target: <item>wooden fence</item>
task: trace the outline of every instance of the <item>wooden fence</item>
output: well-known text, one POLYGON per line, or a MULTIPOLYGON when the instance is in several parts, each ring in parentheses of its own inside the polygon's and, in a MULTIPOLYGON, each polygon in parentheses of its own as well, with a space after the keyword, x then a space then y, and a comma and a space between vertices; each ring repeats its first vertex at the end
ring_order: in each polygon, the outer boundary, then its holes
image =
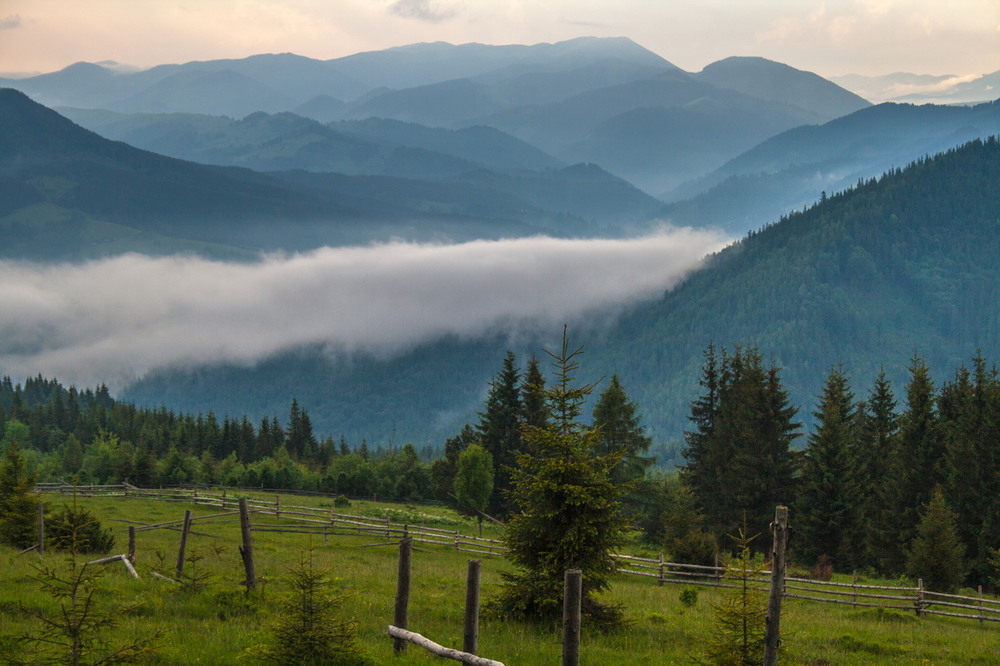
MULTIPOLYGON (((847 583, 792 577, 786 577, 783 597, 791 599, 800 599, 820 602, 914 612, 918 615, 937 615, 1000 622, 1000 601, 984 597, 980 586, 977 596, 952 595, 926 590, 920 581, 916 587, 871 585, 859 583, 855 574, 854 581, 847 583)), ((670 583, 728 588, 739 587, 726 579, 726 567, 694 565, 664 561, 662 555, 657 559, 615 555, 621 564, 618 572, 656 579, 661 584, 670 583)), ((755 584, 753 588, 761 592, 768 591, 770 571, 764 570, 759 577, 752 579, 755 584)))
MULTIPOLYGON (((460 530, 393 522, 389 517, 382 519, 336 512, 332 509, 283 504, 279 493, 272 499, 247 498, 248 507, 253 515, 274 517, 276 522, 265 524, 256 519, 252 527, 253 532, 301 533, 323 536, 325 545, 330 536, 350 534, 383 537, 387 543, 395 543, 405 536, 411 537, 415 542, 447 546, 459 551, 482 555, 503 556, 504 548, 499 540, 461 534, 460 530)), ((201 506, 218 507, 222 513, 196 517, 191 521, 203 523, 207 520, 232 520, 238 517, 239 497, 226 491, 214 492, 197 489, 145 489, 126 484, 101 486, 75 486, 75 493, 82 497, 119 497, 191 503, 201 506)), ((73 495, 74 487, 66 484, 49 483, 36 485, 36 492, 44 494, 73 495)), ((160 524, 137 526, 137 531, 152 529, 180 529, 181 519, 160 524)))
MULTIPOLYGON (((275 522, 263 523, 257 519, 252 526, 253 532, 300 533, 322 536, 326 545, 330 536, 345 535, 366 535, 384 539, 384 545, 395 544, 406 536, 415 542, 438 545, 476 554, 502 557, 505 551, 501 541, 462 534, 458 531, 413 524, 395 523, 389 518, 382 519, 336 512, 331 509, 282 504, 280 494, 275 494, 273 500, 246 498, 251 513, 276 518, 275 522)), ((791 577, 785 577, 784 598, 912 612, 921 615, 937 615, 995 622, 1000 621, 1000 601, 983 597, 981 587, 977 596, 952 595, 928 591, 919 582, 917 587, 868 585, 856 582, 846 583, 791 577)), ((216 520, 233 520, 238 518, 239 497, 224 490, 213 492, 201 489, 145 489, 126 484, 98 486, 75 486, 58 483, 41 483, 36 486, 37 493, 99 497, 125 497, 190 503, 220 508, 220 513, 192 518, 192 523, 206 524, 216 520)), ((697 565, 664 561, 662 554, 657 559, 615 554, 621 573, 655 579, 660 584, 678 584, 726 588, 737 587, 725 577, 726 567, 697 565)), ((155 525, 137 525, 136 532, 151 529, 181 529, 182 519, 155 525)), ((755 580, 755 589, 767 593, 771 572, 765 571, 755 580)))

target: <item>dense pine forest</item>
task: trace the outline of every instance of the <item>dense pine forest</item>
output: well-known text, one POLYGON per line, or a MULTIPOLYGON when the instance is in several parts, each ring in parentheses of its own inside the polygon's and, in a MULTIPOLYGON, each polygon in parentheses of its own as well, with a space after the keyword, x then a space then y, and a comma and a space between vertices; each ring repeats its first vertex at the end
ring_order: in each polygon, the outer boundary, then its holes
MULTIPOLYGON (((792 547, 799 565, 921 576, 943 590, 965 583, 998 586, 1000 459, 994 444, 1000 431, 1000 371, 979 354, 937 387, 923 358, 912 357, 907 385, 895 388, 883 372, 862 380, 858 391, 841 366, 831 368, 815 405, 793 405, 782 383, 782 370, 754 348, 717 349, 710 344, 703 352, 701 394, 691 398, 683 461, 678 473, 654 472, 650 441, 642 425, 642 407, 631 400, 617 375, 601 382, 591 419, 599 434, 592 444, 594 456, 619 456, 610 478, 627 489, 624 509, 643 540, 686 562, 712 561, 744 519, 754 532, 764 532, 775 504, 790 506, 796 531, 792 547), (814 426, 803 430, 800 416, 810 409, 814 426)), ((442 443, 443 456, 408 444, 393 450, 315 436, 308 413, 292 400, 286 423, 275 417, 259 421, 140 408, 113 399, 105 386, 82 391, 39 376, 17 385, 7 376, 0 383, 2 450, 23 449, 29 472, 36 480, 75 479, 82 483, 130 482, 140 486, 202 484, 299 490, 411 501, 438 500, 475 512, 454 495, 461 454, 475 443, 487 452, 493 467, 493 490, 481 509, 502 519, 518 512, 509 492, 523 453, 532 453, 524 432, 559 417, 546 411, 544 373, 534 356, 523 367, 510 351, 491 383, 478 421, 442 443)))

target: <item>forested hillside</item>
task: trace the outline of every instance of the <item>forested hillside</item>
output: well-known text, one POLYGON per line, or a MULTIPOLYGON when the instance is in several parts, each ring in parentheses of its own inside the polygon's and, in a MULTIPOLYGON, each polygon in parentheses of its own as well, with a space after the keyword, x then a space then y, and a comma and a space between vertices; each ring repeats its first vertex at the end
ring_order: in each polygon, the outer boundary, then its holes
MULTIPOLYGON (((997 356, 1000 274, 996 262, 1000 245, 1000 145, 993 139, 977 142, 857 185, 751 235, 712 258, 706 267, 657 301, 634 309, 617 323, 606 327, 578 325, 573 335, 587 346, 587 375, 593 379, 618 373, 640 407, 656 443, 678 442, 687 425, 686 404, 698 391, 699 368, 705 346, 754 345, 779 364, 794 404, 812 405, 831 366, 839 363, 863 391, 882 366, 896 385, 906 380, 908 362, 916 352, 925 358, 934 377, 946 376, 981 350, 987 356, 997 356)), ((475 414, 477 395, 511 343, 500 337, 485 342, 423 346, 412 354, 387 361, 359 359, 341 364, 316 356, 289 355, 255 368, 206 369, 195 373, 175 372, 149 376, 128 389, 126 395, 145 404, 167 403, 182 409, 271 413, 292 394, 317 397, 308 406, 321 431, 374 441, 412 441, 422 445, 440 443, 475 414)), ((524 359, 547 343, 524 339, 512 348, 524 359)))

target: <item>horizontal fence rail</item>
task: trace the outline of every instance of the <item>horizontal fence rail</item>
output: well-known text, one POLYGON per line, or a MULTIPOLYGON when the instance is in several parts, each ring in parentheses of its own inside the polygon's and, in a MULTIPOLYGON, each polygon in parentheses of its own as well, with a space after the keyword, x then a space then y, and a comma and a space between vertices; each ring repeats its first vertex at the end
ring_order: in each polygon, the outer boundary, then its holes
MULTIPOLYGON (((311 534, 324 537, 347 535, 379 537, 384 540, 370 546, 394 545, 407 536, 415 542, 443 546, 481 555, 504 557, 505 550, 500 540, 461 534, 459 530, 392 522, 388 516, 384 519, 336 512, 331 508, 309 507, 281 504, 282 493, 275 493, 274 499, 247 498, 247 506, 254 515, 271 517, 283 522, 256 522, 251 526, 254 532, 311 534)), ((825 603, 913 612, 919 615, 936 615, 1000 623, 1000 600, 984 598, 981 591, 977 597, 938 593, 919 587, 867 585, 855 582, 846 583, 791 577, 786 577, 784 597, 825 603)), ((239 495, 194 488, 145 489, 127 484, 74 486, 62 483, 38 483, 35 493, 95 497, 120 497, 191 503, 220 508, 220 512, 191 518, 192 525, 238 520, 239 495)), ((665 561, 661 553, 658 559, 615 554, 619 573, 655 579, 659 584, 677 584, 726 588, 742 587, 726 577, 727 567, 688 564, 665 561)), ((183 519, 150 525, 129 520, 137 532, 158 529, 181 530, 183 519)), ((764 592, 768 589, 770 572, 765 570, 751 580, 752 589, 764 592)), ((239 489, 235 492, 261 493, 258 489, 239 489)))

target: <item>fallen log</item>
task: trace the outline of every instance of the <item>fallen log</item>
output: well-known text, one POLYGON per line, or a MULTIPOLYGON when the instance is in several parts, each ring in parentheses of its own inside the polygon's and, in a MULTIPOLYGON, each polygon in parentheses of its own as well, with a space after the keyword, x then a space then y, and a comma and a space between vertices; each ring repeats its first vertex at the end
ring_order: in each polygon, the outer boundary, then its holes
POLYGON ((134 578, 138 579, 139 575, 129 560, 127 555, 122 554, 112 556, 92 561, 85 563, 88 565, 103 565, 111 563, 118 560, 122 561, 129 572, 134 578))
POLYGON ((475 666, 505 666, 502 662, 481 657, 466 652, 444 647, 417 633, 413 632, 390 625, 387 633, 392 637, 408 641, 424 648, 430 652, 439 656, 451 659, 475 666))

